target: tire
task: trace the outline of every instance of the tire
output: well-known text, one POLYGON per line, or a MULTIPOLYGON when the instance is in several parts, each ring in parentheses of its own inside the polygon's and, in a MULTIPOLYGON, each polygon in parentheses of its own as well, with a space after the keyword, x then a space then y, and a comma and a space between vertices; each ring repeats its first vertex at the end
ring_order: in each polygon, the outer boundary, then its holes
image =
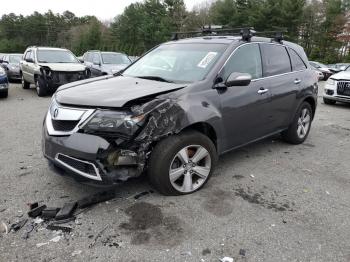
POLYGON ((287 142, 293 144, 300 144, 304 142, 308 136, 309 133, 311 128, 313 111, 312 110, 311 105, 307 102, 303 102, 300 106, 293 120, 293 121, 287 130, 282 132, 282 138, 287 142))
POLYGON ((336 104, 336 101, 334 100, 329 99, 325 98, 323 98, 323 102, 328 105, 332 105, 336 104))
POLYGON ((23 76, 23 74, 21 74, 21 80, 22 88, 25 89, 29 89, 30 87, 30 83, 25 80, 23 76))
POLYGON ((183 195, 192 193, 203 187, 209 179, 217 162, 217 152, 214 144, 208 137, 197 131, 187 131, 177 135, 170 136, 159 142, 154 148, 149 161, 148 174, 149 180, 156 190, 165 195, 183 195), (170 170, 176 170, 173 174, 175 179, 171 183, 170 176, 170 170), (185 151, 188 159, 188 161, 183 161, 186 157, 179 158, 185 151), (186 183, 187 187, 185 184, 185 179, 192 182, 186 183), (196 153, 199 158, 195 160, 196 153), (200 171, 202 175, 200 177, 198 171, 200 171))
POLYGON ((8 96, 8 89, 4 91, 1 91, 0 94, 0 98, 7 98, 8 96))
POLYGON ((48 88, 46 83, 44 79, 40 76, 36 77, 35 81, 35 85, 37 93, 37 94, 39 97, 43 97, 47 95, 48 93, 48 88))

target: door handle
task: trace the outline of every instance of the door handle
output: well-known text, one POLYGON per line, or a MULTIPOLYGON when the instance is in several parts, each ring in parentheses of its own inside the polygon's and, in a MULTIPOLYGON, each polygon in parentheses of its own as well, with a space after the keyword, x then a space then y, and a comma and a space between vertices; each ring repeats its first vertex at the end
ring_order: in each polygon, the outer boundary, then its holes
POLYGON ((261 87, 258 91, 258 94, 264 94, 268 92, 269 90, 262 87, 262 89, 261 87))
POLYGON ((295 79, 294 82, 294 84, 300 84, 301 82, 301 80, 299 79, 295 79))

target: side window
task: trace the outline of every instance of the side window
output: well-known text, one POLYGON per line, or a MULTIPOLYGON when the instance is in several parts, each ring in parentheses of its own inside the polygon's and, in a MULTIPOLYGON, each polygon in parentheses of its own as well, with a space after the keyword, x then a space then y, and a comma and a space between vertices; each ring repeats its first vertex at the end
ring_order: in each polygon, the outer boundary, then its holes
POLYGON ((291 65, 289 56, 285 47, 281 45, 273 44, 261 44, 261 48, 263 60, 263 65, 264 70, 263 74, 266 78, 266 76, 270 76, 291 72, 291 65))
POLYGON ((260 51, 258 44, 249 44, 240 47, 234 51, 234 53, 227 62, 224 68, 222 77, 225 82, 231 73, 236 72, 243 73, 247 73, 251 75, 253 79, 262 78, 262 67, 260 51))
POLYGON ((34 62, 34 51, 32 51, 31 50, 29 58, 30 57, 34 62))
POLYGON ((98 53, 93 53, 93 63, 95 64, 99 64, 100 62, 100 57, 98 53))
POLYGON ((26 59, 30 58, 31 54, 31 50, 28 50, 26 54, 25 55, 24 59, 26 59))
POLYGON ((292 65, 293 72, 294 71, 298 71, 307 69, 305 64, 298 54, 292 49, 289 48, 289 52, 292 65))

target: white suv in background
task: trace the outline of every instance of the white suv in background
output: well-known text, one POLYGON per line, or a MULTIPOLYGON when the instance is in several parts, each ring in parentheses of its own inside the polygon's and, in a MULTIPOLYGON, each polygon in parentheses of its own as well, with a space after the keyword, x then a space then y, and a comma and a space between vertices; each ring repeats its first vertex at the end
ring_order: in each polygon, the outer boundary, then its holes
POLYGON ((344 71, 340 72, 331 76, 327 81, 324 89, 323 100, 325 104, 334 104, 337 102, 341 102, 350 103, 350 67, 349 67, 344 71))

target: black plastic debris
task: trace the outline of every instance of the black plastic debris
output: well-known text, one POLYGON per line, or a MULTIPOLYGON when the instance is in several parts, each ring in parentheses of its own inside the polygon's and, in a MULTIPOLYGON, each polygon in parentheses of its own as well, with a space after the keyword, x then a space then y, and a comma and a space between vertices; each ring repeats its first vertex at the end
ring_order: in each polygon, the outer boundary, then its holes
POLYGON ((38 207, 39 206, 38 202, 33 202, 35 203, 28 203, 29 209, 31 210, 38 207))
POLYGON ((240 249, 239 251, 239 255, 244 256, 246 255, 246 250, 244 249, 240 249))
POLYGON ((78 206, 80 209, 85 208, 98 203, 110 200, 114 198, 115 198, 115 191, 113 190, 108 190, 110 191, 105 191, 99 192, 91 196, 85 197, 78 201, 78 206))
POLYGON ((46 228, 46 229, 55 231, 59 231, 59 230, 66 233, 70 233, 72 230, 72 228, 70 227, 61 226, 53 224, 49 224, 46 228))
POLYGON ((74 216, 71 217, 66 219, 64 219, 55 221, 56 226, 58 224, 63 224, 73 221, 75 221, 76 217, 74 216))
POLYGON ((10 230, 15 232, 19 230, 27 223, 28 219, 23 219, 18 222, 11 225, 10 230))
POLYGON ((36 217, 41 215, 43 210, 46 209, 46 205, 42 205, 32 209, 28 212, 28 216, 32 218, 36 218, 36 217))
POLYGON ((136 200, 142 197, 150 194, 153 193, 153 190, 148 191, 142 192, 134 196, 134 200, 135 198, 136 200))
POLYGON ((57 214, 60 210, 60 208, 55 208, 49 207, 45 209, 42 212, 41 217, 44 219, 50 219, 55 218, 57 214))
POLYGON ((55 219, 58 220, 66 219, 72 217, 74 212, 77 207, 77 202, 70 202, 72 203, 68 203, 64 204, 64 205, 57 214, 56 213, 55 219))

